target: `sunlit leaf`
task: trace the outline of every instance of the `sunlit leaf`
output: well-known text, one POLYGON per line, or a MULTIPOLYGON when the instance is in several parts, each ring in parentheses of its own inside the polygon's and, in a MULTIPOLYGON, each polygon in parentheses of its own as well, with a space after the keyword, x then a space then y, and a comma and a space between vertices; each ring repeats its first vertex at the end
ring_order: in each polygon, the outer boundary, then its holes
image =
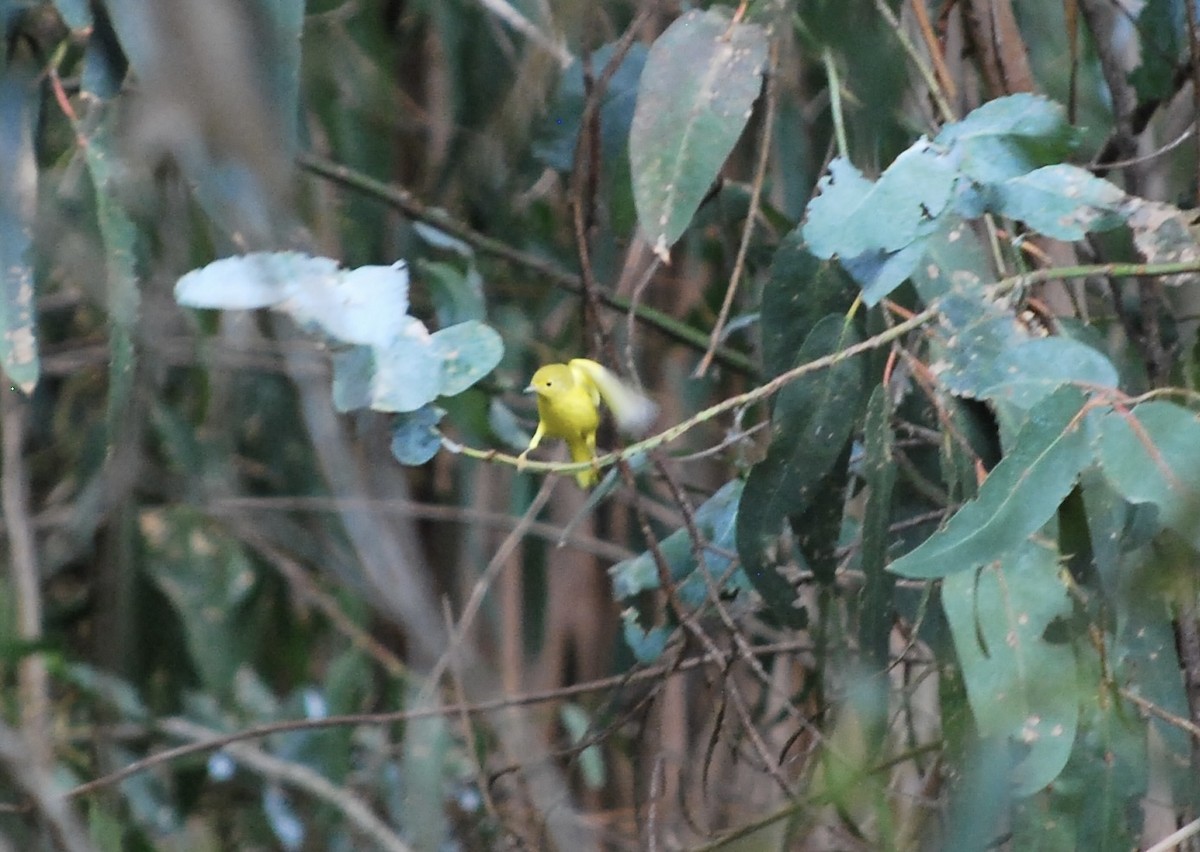
POLYGON ((1077 476, 1091 460, 1089 417, 1080 416, 1086 395, 1072 387, 1064 387, 1049 397, 1030 413, 1011 450, 989 474, 976 498, 961 508, 942 530, 890 566, 890 570, 903 576, 928 578, 950 576, 999 559, 1018 548, 1050 519, 1074 484, 1077 476))
POLYGON ((1075 655, 1070 645, 1049 643, 1044 636, 1052 622, 1070 616, 1072 606, 1060 573, 1057 550, 1027 541, 1001 553, 999 559, 978 571, 961 571, 947 575, 942 583, 942 604, 948 618, 976 724, 982 737, 1006 737, 1020 755, 1011 777, 1016 795, 1023 796, 1037 792, 1058 777, 1071 752, 1079 717, 1079 699, 1075 655))
POLYGON ((656 253, 663 257, 685 230, 748 121, 762 86, 762 73, 767 57, 767 34, 757 25, 731 22, 726 15, 714 9, 689 11, 674 22, 652 45, 642 73, 630 135, 630 157, 635 198, 641 230, 656 253))

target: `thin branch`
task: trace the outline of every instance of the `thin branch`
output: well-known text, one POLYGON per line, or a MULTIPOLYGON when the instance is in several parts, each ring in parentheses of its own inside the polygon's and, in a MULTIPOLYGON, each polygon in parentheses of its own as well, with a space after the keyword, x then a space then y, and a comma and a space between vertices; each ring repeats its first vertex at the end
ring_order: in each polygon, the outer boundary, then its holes
MULTIPOLYGON (((717 664, 723 666, 727 663, 725 654, 704 654, 679 661, 669 666, 658 666, 572 685, 467 704, 448 704, 435 707, 379 713, 351 714, 283 721, 248 727, 228 734, 215 734, 207 739, 169 748, 132 762, 120 769, 72 788, 63 794, 65 798, 77 798, 111 786, 162 765, 195 755, 226 748, 232 744, 293 731, 308 731, 367 725, 380 726, 399 724, 427 718, 452 716, 465 712, 473 715, 561 700, 575 696, 604 691, 643 681, 658 681, 668 673, 717 664)), ((755 654, 765 655, 811 651, 809 642, 789 641, 753 647, 755 654)), ((16 803, 0 803, 0 814, 28 811, 28 805, 16 803)))
POLYGON ((717 320, 711 332, 709 346, 694 373, 694 377, 703 377, 711 365, 722 336, 744 271, 747 254, 757 218, 770 155, 777 97, 777 69, 778 43, 772 40, 767 71, 765 98, 765 113, 761 130, 760 147, 747 214, 733 270, 717 320))
POLYGON ((546 480, 517 525, 506 537, 476 581, 460 616, 457 626, 449 635, 449 641, 422 688, 423 695, 435 688, 458 651, 492 584, 524 537, 527 527, 547 503, 556 483, 546 480))
MULTIPOLYGON (((659 433, 616 452, 601 455, 589 462, 535 462, 492 450, 480 450, 443 438, 442 443, 449 451, 487 461, 522 467, 526 471, 570 473, 611 465, 674 441, 694 428, 729 410, 743 407, 768 398, 801 377, 833 366, 858 355, 888 345, 940 316, 937 303, 902 322, 845 349, 800 365, 749 391, 726 399, 659 433)), ((1082 265, 1035 270, 1004 278, 987 288, 995 297, 1050 281, 1092 277, 1130 277, 1147 276, 1160 277, 1200 271, 1200 261, 1156 264, 1133 264, 1117 263, 1082 265)))
MULTIPOLYGON (((499 258, 542 276, 566 291, 581 295, 583 291, 580 276, 565 270, 542 256, 511 247, 502 241, 481 234, 455 218, 448 211, 423 203, 410 190, 379 181, 353 169, 312 153, 300 153, 297 162, 307 171, 373 197, 416 220, 428 223, 470 245, 478 251, 499 258)), ((675 340, 703 352, 709 340, 706 334, 662 312, 644 305, 638 305, 635 312, 639 320, 675 340)), ((722 347, 715 356, 723 365, 744 374, 754 375, 757 369, 748 357, 727 347, 722 347)), ((604 306, 625 313, 632 309, 631 301, 601 290, 598 295, 604 306)))
POLYGON ((515 30, 525 36, 532 42, 553 56, 564 69, 574 61, 574 57, 561 41, 556 41, 539 29, 506 0, 476 0, 479 5, 508 24, 515 30))
MULTIPOLYGON (((238 762, 262 776, 298 789, 331 806, 342 814, 351 824, 387 852, 411 852, 411 848, 352 791, 336 785, 312 769, 301 764, 281 759, 247 743, 241 742, 225 744, 224 749, 238 762)), ((162 731, 178 738, 201 742, 211 741, 217 735, 214 731, 182 718, 175 717, 162 720, 155 725, 162 731)))
MULTIPOLYGON (((23 455, 25 431, 26 403, 17 390, 6 384, 0 391, 0 427, 2 431, 2 476, 0 480, 0 503, 8 526, 9 560, 17 612, 17 630, 19 638, 32 647, 42 638, 42 601, 35 540, 29 507, 28 476, 23 455)), ((49 738, 50 705, 46 664, 42 653, 33 652, 21 657, 18 671, 22 728, 29 750, 37 767, 47 770, 53 763, 53 751, 49 738)))

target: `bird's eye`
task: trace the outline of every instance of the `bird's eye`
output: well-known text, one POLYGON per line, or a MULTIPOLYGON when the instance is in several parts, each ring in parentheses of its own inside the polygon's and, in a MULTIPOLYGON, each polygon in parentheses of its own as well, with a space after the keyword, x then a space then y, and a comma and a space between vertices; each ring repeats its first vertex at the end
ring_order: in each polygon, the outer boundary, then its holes
POLYGON ((549 380, 547 380, 546 383, 546 387, 551 387, 553 386, 553 382, 549 380))

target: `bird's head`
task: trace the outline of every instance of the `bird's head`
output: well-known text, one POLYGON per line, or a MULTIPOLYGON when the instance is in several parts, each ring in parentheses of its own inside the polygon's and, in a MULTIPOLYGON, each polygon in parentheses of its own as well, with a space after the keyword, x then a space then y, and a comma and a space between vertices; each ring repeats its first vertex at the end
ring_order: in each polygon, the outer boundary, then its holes
POLYGON ((544 397, 552 397, 574 387, 575 379, 569 367, 565 364, 550 364, 539 368, 534 374, 525 392, 537 394, 544 397))

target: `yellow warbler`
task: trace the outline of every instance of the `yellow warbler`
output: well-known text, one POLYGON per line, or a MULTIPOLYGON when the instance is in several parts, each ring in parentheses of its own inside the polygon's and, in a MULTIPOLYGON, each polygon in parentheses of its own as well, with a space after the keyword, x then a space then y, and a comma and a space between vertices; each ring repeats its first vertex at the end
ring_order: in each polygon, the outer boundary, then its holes
MULTIPOLYGON (((596 455, 595 443, 601 400, 612 412, 616 423, 623 431, 636 434, 647 430, 657 413, 657 406, 641 393, 625 384, 613 373, 595 361, 579 358, 564 364, 560 363, 545 365, 536 371, 525 392, 537 394, 539 423, 527 449, 520 455, 521 459, 538 446, 544 437, 561 438, 567 443, 572 461, 580 462, 593 460, 596 455)), ((590 488, 598 479, 597 471, 593 469, 578 472, 575 477, 582 488, 590 488)))

